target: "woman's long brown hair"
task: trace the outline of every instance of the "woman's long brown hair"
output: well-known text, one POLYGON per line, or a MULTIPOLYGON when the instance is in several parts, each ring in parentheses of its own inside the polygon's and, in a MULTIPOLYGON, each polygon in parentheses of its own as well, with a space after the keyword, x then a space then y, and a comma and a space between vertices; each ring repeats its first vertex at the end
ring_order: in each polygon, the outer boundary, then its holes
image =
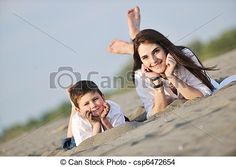
POLYGON ((215 66, 211 67, 204 67, 196 55, 195 55, 201 65, 201 66, 196 65, 192 59, 184 55, 183 51, 181 50, 187 47, 180 46, 176 46, 163 35, 157 31, 156 31, 152 29, 146 29, 139 32, 133 42, 134 42, 134 50, 133 59, 134 61, 132 75, 133 81, 135 80, 134 75, 135 71, 139 69, 141 69, 142 62, 139 55, 138 50, 140 44, 145 43, 154 43, 160 45, 164 50, 166 54, 169 53, 171 54, 178 64, 183 66, 187 69, 195 76, 205 84, 209 89, 213 90, 214 86, 211 84, 210 79, 206 73, 205 71, 208 70, 216 70, 215 66))

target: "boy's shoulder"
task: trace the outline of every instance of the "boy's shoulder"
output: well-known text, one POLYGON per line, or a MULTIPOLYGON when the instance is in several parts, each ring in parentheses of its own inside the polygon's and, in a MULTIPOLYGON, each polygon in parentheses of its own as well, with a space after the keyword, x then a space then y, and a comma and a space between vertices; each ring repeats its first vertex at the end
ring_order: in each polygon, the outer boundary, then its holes
POLYGON ((110 105, 118 106, 120 105, 115 102, 111 100, 104 100, 110 105))
POLYGON ((110 109, 109 116, 110 114, 112 115, 119 114, 117 113, 122 113, 123 115, 123 111, 121 109, 120 105, 115 102, 111 100, 106 100, 106 102, 110 105, 110 109))
POLYGON ((73 116, 72 117, 72 122, 78 124, 78 123, 81 124, 87 124, 88 122, 84 119, 76 112, 76 114, 75 112, 73 116))

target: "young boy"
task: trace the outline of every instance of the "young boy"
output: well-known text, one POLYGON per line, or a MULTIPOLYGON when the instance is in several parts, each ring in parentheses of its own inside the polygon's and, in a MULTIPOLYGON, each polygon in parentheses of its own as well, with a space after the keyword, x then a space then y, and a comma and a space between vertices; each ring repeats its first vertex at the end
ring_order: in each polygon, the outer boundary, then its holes
MULTIPOLYGON (((72 106, 72 110, 69 123, 67 135, 67 139, 74 137, 75 142, 77 146, 84 140, 101 132, 118 126, 125 123, 125 118, 123 113, 119 105, 109 100, 105 101, 104 96, 95 83, 87 80, 83 80, 78 82, 74 85, 69 88, 68 91, 72 106)), ((63 148, 67 149, 70 148, 69 144, 64 143, 63 148)))

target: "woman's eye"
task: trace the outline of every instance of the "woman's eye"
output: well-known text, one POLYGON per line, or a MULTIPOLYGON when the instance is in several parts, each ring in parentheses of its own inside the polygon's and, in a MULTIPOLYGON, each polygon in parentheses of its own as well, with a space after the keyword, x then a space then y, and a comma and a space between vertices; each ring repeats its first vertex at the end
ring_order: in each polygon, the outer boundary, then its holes
POLYGON ((158 54, 160 50, 159 51, 158 49, 154 51, 154 55, 158 54))
POLYGON ((148 58, 146 57, 148 56, 143 56, 142 58, 143 60, 148 58))

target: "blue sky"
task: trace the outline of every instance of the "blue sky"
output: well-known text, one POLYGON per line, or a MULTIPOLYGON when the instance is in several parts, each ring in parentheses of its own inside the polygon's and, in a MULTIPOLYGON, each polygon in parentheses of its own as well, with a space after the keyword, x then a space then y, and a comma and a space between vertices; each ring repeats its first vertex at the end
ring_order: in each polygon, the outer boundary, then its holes
MULTIPOLYGON (((55 107, 63 101, 67 100, 65 90, 59 87, 55 81, 56 88, 50 88, 50 74, 57 72, 59 67, 70 67, 75 71, 81 74, 82 79, 86 79, 89 72, 94 71, 98 73, 90 78, 98 84, 102 82, 102 76, 113 76, 130 60, 130 56, 111 55, 105 50, 112 39, 118 39, 129 40, 126 16, 127 10, 137 5, 140 6, 142 18, 141 28, 152 28, 161 32, 177 45, 184 45, 194 39, 198 39, 206 41, 215 37, 223 31, 236 26, 235 15, 236 17, 236 2, 233 0, 228 0, 222 1, 218 0, 210 1, 201 0, 193 2, 186 0, 173 1, 169 0, 163 1, 154 0, 144 1, 139 0, 128 1, 122 0, 116 1, 104 0, 96 1, 88 0, 80 1, 72 0, 42 1, 38 2, 27 0, 1 0, 0 5, 0 74, 1 78, 0 97, 0 130, 13 124, 19 122, 23 122, 30 118, 36 118, 45 112, 55 107)), ((61 79, 62 84, 66 85, 70 83, 71 79, 64 75, 61 79)), ((63 71, 55 76, 55 78, 63 74, 69 72, 63 71)), ((106 87, 103 91, 109 90, 106 87)))

